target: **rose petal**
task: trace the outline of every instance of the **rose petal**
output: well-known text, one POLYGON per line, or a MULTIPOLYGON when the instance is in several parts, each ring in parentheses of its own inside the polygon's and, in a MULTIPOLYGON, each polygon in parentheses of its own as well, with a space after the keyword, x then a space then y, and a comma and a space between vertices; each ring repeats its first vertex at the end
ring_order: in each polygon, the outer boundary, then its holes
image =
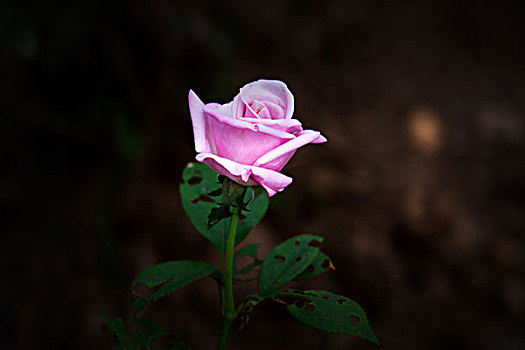
POLYGON ((231 118, 218 113, 215 107, 207 105, 203 108, 206 121, 207 133, 207 138, 210 148, 209 152, 234 161, 241 164, 251 165, 261 156, 291 139, 296 137, 291 134, 281 130, 263 125, 254 124, 238 119, 231 118))
POLYGON ((232 110, 233 102, 234 101, 227 103, 222 105, 217 103, 210 103, 206 104, 207 109, 208 108, 212 108, 218 113, 224 116, 228 117, 233 118, 232 110))
POLYGON ((275 171, 263 168, 240 164, 219 156, 209 153, 201 153, 196 156, 197 161, 206 163, 211 169, 223 175, 224 175, 242 185, 251 186, 259 184, 267 191, 270 197, 274 195, 275 193, 280 192, 292 182, 292 178, 275 171))
MULTIPOLYGON (((267 101, 275 104, 283 108, 286 114, 279 118, 286 119, 291 119, 294 111, 294 98, 287 86, 283 82, 275 80, 260 80, 246 85, 240 89, 240 94, 242 101, 246 104, 246 108, 250 108, 248 104, 251 100, 267 101)), ((273 118, 277 117, 272 115, 273 118)), ((252 110, 254 114, 256 113, 252 110)))
POLYGON ((327 139, 322 135, 321 134, 318 138, 312 141, 313 144, 317 144, 327 142, 327 139))
POLYGON ((270 126, 278 126, 283 128, 284 129, 292 127, 300 126, 302 125, 300 121, 296 119, 269 119, 249 118, 243 118, 243 121, 270 126))
POLYGON ((226 124, 235 128, 256 131, 258 130, 254 124, 247 122, 242 119, 237 119, 223 113, 222 114, 223 110, 219 104, 213 103, 209 103, 211 104, 207 104, 203 107, 203 111, 216 119, 220 123, 226 124))
POLYGON ((296 137, 292 134, 288 132, 272 127, 271 127, 261 124, 257 123, 259 124, 255 124, 259 132, 274 136, 283 139, 292 139, 296 137))
POLYGON ((255 161, 254 166, 261 166, 265 168, 270 168, 279 172, 293 154, 288 154, 291 152, 317 139, 321 135, 320 132, 315 131, 311 130, 305 130, 299 134, 296 138, 285 143, 280 146, 273 149, 259 158, 255 161), (273 162, 277 159, 285 155, 288 156, 281 158, 279 162, 273 162))
POLYGON ((208 143, 206 139, 206 125, 203 108, 204 104, 194 92, 191 89, 188 96, 190 113, 191 114, 194 136, 195 148, 196 152, 209 152, 210 148, 208 143))

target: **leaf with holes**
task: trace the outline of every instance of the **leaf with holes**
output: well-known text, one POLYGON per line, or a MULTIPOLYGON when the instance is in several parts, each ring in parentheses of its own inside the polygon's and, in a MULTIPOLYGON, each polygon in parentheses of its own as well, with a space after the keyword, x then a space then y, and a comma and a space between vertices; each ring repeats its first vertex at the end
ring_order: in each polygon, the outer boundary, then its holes
POLYGON ((249 264, 240 269, 235 268, 235 274, 247 274, 251 272, 253 268, 260 265, 262 261, 257 258, 257 251, 259 246, 259 243, 250 244, 241 249, 235 253, 234 267, 237 263, 237 257, 246 256, 253 258, 253 262, 249 264))
POLYGON ((298 281, 307 279, 313 277, 330 270, 336 270, 330 258, 323 252, 319 252, 312 263, 296 277, 295 276, 294 280, 298 281))
POLYGON ((265 296, 275 291, 296 277, 312 263, 319 251, 323 238, 312 235, 299 235, 284 242, 275 247, 266 255, 261 266, 258 277, 258 289, 260 295, 265 296))
POLYGON ((134 301, 134 315, 154 300, 167 295, 177 289, 185 286, 190 283, 207 276, 217 271, 215 266, 208 263, 197 261, 173 261, 160 264, 147 268, 137 275, 133 281, 131 289, 134 295, 139 296, 135 291, 136 284, 141 283, 150 288, 160 286, 152 294, 145 298, 139 297, 134 301))
MULTIPOLYGON (((217 174, 207 166, 201 163, 192 162, 187 165, 182 174, 182 182, 179 188, 183 207, 191 222, 198 232, 210 241, 219 251, 223 247, 224 237, 227 233, 230 220, 225 218, 221 220, 213 226, 207 229, 207 219, 213 209, 219 207, 218 203, 221 201, 221 197, 211 198, 219 193, 218 192, 222 185, 217 180, 217 174)), ((267 194, 256 187, 251 190, 246 191, 245 198, 245 202, 249 202, 247 206, 248 212, 242 212, 236 233, 235 245, 239 244, 248 234, 251 230, 263 217, 268 207, 269 201, 267 194)))
POLYGON ((354 301, 346 297, 338 295, 326 291, 306 290, 308 291, 296 290, 284 290, 271 295, 274 300, 286 305, 289 312, 298 320, 303 323, 316 329, 331 333, 335 333, 359 336, 378 344, 378 340, 374 335, 370 327, 364 310, 354 301))

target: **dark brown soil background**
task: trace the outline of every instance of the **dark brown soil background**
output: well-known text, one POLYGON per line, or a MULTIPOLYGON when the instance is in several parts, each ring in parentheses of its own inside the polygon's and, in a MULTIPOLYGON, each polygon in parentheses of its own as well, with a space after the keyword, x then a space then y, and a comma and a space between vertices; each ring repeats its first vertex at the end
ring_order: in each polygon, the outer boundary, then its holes
MULTIPOLYGON (((228 102, 243 84, 263 77, 284 80, 296 97, 296 116, 306 127, 321 130, 330 142, 301 149, 283 171, 295 179, 288 189, 272 198, 270 211, 248 240, 262 243, 262 254, 284 239, 303 232, 324 235, 324 249, 333 259, 338 270, 300 285, 306 288, 326 289, 349 296, 362 304, 384 349, 524 349, 525 300, 524 241, 525 217, 525 50, 524 7, 521 1, 428 1, 424 2, 336 1, 140 1, 6 1, 1 6, 0 97, 3 169, 0 184, 3 242, 0 247, 2 278, 0 286, 2 347, 6 349, 111 349, 111 340, 99 315, 131 317, 130 281, 140 269, 166 260, 195 259, 216 262, 218 257, 209 243, 195 232, 181 209, 178 187, 182 168, 195 157, 187 94, 191 87, 207 102, 228 102)), ((231 333, 230 349, 381 349, 359 338, 321 334, 297 323, 280 305, 267 302, 257 308, 247 329, 231 333)), ((206 279, 182 290, 149 308, 143 315, 159 322, 173 334, 181 334, 194 349, 214 349, 221 323, 215 285, 206 279)), ((239 290, 238 296, 253 291, 253 284, 239 290)), ((165 349, 165 342, 155 342, 155 349, 165 349)))

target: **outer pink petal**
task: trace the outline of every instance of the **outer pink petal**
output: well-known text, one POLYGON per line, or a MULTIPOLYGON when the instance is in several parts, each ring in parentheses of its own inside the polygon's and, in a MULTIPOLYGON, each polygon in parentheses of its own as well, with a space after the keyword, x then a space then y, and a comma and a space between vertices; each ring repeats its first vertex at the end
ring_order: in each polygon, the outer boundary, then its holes
POLYGON ((243 118, 243 120, 248 122, 269 126, 278 126, 284 128, 288 128, 302 125, 300 121, 296 119, 270 119, 248 118, 243 118))
MULTIPOLYGON (((259 158, 255 161, 254 166, 259 166, 267 168, 267 165, 280 157, 289 153, 317 139, 321 135, 320 132, 315 131, 311 130, 306 130, 302 132, 297 137, 273 149, 259 158)), ((285 164, 272 164, 271 168, 280 170, 285 164)), ((287 162, 291 156, 290 157, 286 157, 285 161, 287 162)))
POLYGON ((292 182, 292 178, 275 171, 258 167, 250 166, 237 163, 210 153, 200 153, 196 158, 198 162, 203 162, 215 171, 224 175, 242 185, 251 186, 259 184, 267 191, 270 197, 274 195, 275 193, 280 192, 292 182))
POLYGON ((213 103, 204 106, 203 111, 211 116, 221 123, 231 126, 235 128, 256 131, 258 131, 256 126, 253 124, 240 119, 233 118, 229 116, 222 113, 218 108, 220 105, 213 103))
POLYGON ((283 125, 290 125, 290 128, 282 128, 270 127, 273 126, 279 126, 281 123, 272 123, 270 119, 246 118, 236 119, 220 113, 221 105, 211 103, 213 104, 208 104, 203 107, 204 112, 216 119, 220 123, 225 124, 238 129, 250 130, 255 132, 259 132, 284 139, 291 139, 295 136, 284 130, 293 128, 298 122, 287 121, 282 123, 283 125), (256 120, 256 123, 251 122, 256 120))
POLYGON ((323 135, 319 135, 319 137, 311 142, 314 144, 324 143, 327 142, 326 136, 325 138, 323 135))
POLYGON ((213 108, 209 108, 207 104, 204 108, 204 114, 206 121, 207 133, 207 137, 210 147, 209 153, 215 154, 221 157, 229 159, 241 164, 252 165, 261 156, 291 139, 296 138, 292 134, 273 128, 267 126, 254 124, 238 119, 230 118, 219 113, 213 108))
POLYGON ((197 153, 204 152, 209 152, 210 148, 206 138, 206 123, 203 108, 204 104, 191 89, 188 96, 190 113, 191 115, 194 135, 195 149, 197 153))

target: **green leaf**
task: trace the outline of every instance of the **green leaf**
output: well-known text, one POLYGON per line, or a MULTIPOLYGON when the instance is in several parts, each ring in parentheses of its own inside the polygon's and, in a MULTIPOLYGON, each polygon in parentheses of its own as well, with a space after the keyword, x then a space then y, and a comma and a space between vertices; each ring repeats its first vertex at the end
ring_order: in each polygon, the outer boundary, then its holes
POLYGON ((215 266, 208 263, 197 261, 173 261, 160 264, 147 268, 137 275, 133 281, 131 289, 134 295, 136 295, 135 288, 138 283, 145 284, 147 287, 152 288, 160 285, 161 286, 146 298, 136 298, 134 304, 134 315, 151 302, 156 300, 161 297, 165 296, 177 289, 183 287, 188 284, 211 274, 217 270, 215 266))
MULTIPOLYGON (((236 274, 248 274, 255 267, 261 264, 262 261, 258 259, 257 255, 257 251, 259 246, 258 242, 253 244, 248 245, 236 252, 235 257, 246 256, 253 258, 253 262, 244 267, 240 269, 236 268, 235 273, 236 274)), ((236 266, 236 261, 235 259, 234 266, 236 266)))
POLYGON ((297 281, 304 280, 316 276, 327 271, 331 269, 336 270, 330 258, 324 253, 320 251, 317 255, 312 263, 296 277, 293 279, 297 281))
POLYGON ((306 290, 308 291, 296 290, 283 290, 272 295, 273 299, 287 306, 288 311, 298 320, 303 323, 316 329, 331 333, 335 333, 359 336, 375 343, 379 344, 370 327, 364 310, 354 301, 346 297, 338 295, 326 291, 306 290))
POLYGON ((212 191, 208 193, 208 195, 213 197, 222 196, 222 188, 218 188, 218 189, 212 191))
MULTIPOLYGON (((192 162, 187 165, 182 174, 182 182, 180 186, 182 205, 185 211, 196 230, 210 241, 218 250, 222 250, 224 236, 228 229, 230 219, 222 220, 207 230, 207 219, 213 208, 217 208, 220 201, 220 197, 212 198, 211 195, 216 195, 221 187, 221 183, 217 183, 217 174, 204 164, 196 162, 192 162)), ((249 212, 245 213, 241 213, 240 221, 238 225, 235 243, 236 245, 243 241, 250 231, 263 217, 268 207, 269 201, 267 194, 256 187, 254 190, 255 195, 252 199, 252 191, 246 191, 245 198, 245 202, 252 200, 247 206, 249 212)))
POLYGON ((255 259, 257 259, 257 252, 259 245, 259 243, 252 243, 254 244, 250 244, 238 250, 235 254, 235 256, 249 256, 255 259))
POLYGON ((206 231, 210 231, 217 223, 224 219, 228 218, 232 216, 232 213, 230 209, 230 205, 227 205, 223 203, 222 203, 217 206, 211 209, 209 216, 207 218, 207 224, 206 231))
POLYGON ((271 250, 264 259, 258 277, 258 289, 260 295, 265 296, 275 291, 296 277, 312 263, 319 251, 323 238, 312 235, 300 235, 287 240, 271 250))

